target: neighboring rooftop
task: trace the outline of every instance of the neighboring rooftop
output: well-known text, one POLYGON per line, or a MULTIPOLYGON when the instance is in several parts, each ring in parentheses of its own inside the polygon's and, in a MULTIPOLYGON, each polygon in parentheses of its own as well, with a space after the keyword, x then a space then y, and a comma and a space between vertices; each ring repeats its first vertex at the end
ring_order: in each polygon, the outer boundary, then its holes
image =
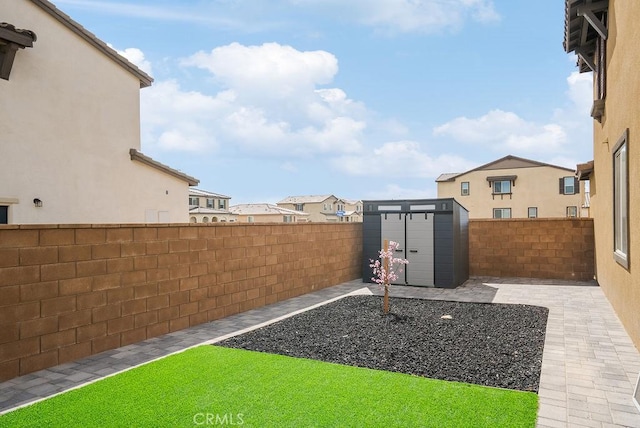
POLYGON ((336 196, 329 194, 325 195, 317 195, 295 196, 290 196, 278 202, 278 204, 288 204, 311 203, 320 203, 330 198, 336 196))
POLYGON ((511 155, 508 155, 504 157, 464 172, 458 173, 443 173, 434 181, 439 182, 454 181, 458 176, 480 170, 490 170, 513 169, 521 168, 544 167, 550 167, 573 172, 575 170, 555 165, 532 160, 511 155))
POLYGON ((198 196, 214 198, 223 199, 231 199, 231 197, 229 196, 224 195, 211 192, 196 188, 190 188, 189 191, 189 195, 192 196, 198 196))
POLYGON ((265 203, 259 203, 255 204, 241 204, 230 206, 228 210, 232 213, 242 215, 287 215, 308 216, 308 213, 283 208, 276 205, 265 203))

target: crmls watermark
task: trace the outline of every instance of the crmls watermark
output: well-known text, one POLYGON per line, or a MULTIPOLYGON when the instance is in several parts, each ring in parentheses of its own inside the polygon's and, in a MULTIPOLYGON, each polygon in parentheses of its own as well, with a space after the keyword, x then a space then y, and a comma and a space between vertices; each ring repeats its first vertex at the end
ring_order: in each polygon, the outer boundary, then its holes
POLYGON ((244 425, 244 415, 241 413, 234 414, 228 413, 221 414, 215 413, 196 413, 193 417, 193 423, 199 426, 216 425, 225 426, 244 425))

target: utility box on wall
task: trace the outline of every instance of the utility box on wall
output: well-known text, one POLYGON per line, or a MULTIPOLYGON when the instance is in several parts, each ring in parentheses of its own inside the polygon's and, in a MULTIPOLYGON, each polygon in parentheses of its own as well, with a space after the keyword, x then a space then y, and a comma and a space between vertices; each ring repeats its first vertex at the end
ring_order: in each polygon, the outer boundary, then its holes
POLYGON ((468 211, 452 198, 445 199, 399 200, 379 200, 363 201, 363 281, 372 283, 371 259, 376 260, 385 240, 394 241, 400 244, 395 256, 407 259, 410 263, 405 266, 396 284, 446 288, 454 288, 465 282, 469 276, 469 249, 468 230, 469 224, 468 211))

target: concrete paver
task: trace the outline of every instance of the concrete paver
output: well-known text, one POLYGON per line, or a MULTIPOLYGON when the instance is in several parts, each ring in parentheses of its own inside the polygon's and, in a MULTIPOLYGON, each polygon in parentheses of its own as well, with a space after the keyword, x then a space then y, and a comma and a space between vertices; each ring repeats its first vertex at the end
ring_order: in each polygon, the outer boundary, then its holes
MULTIPOLYGON (((549 311, 539 390, 540 404, 537 427, 640 427, 640 413, 631 398, 640 370, 640 354, 631 341, 600 288, 593 283, 516 278, 481 278, 477 277, 455 289, 392 286, 391 296, 471 302, 525 304, 548 307, 549 311)), ((0 413, 24 405, 178 351, 265 324, 274 320, 362 289, 375 294, 382 294, 378 286, 355 280, 292 299, 130 345, 0 383, 0 413)))

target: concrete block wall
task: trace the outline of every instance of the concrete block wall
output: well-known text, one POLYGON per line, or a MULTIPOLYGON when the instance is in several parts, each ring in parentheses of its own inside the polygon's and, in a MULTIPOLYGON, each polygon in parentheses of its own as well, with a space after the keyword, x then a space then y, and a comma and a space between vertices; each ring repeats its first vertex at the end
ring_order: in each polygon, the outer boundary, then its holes
POLYGON ((362 254, 362 224, 326 224, 325 223, 246 225, 226 224, 157 225, 76 225, 0 226, 0 381, 185 328, 359 278, 362 254))
POLYGON ((594 279, 595 269, 594 236, 593 219, 512 219, 490 220, 472 220, 469 227, 470 249, 470 276, 525 277, 574 280, 585 281, 594 279))

